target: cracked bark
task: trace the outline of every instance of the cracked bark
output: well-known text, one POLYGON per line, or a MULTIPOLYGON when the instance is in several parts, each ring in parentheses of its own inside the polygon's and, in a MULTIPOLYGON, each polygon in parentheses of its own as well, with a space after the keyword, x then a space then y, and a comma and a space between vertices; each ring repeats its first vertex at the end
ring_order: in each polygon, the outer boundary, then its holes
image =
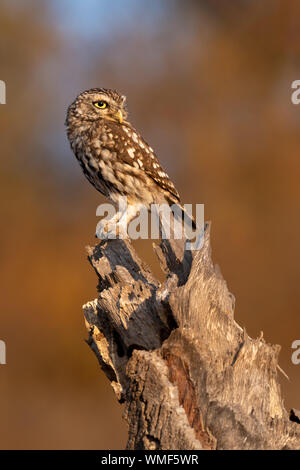
POLYGON ((154 247, 167 278, 163 286, 158 282, 137 255, 130 242, 122 240, 110 240, 88 248, 88 258, 98 277, 98 298, 83 306, 86 325, 89 332, 88 344, 96 355, 120 402, 125 404, 124 417, 128 424, 129 431, 127 449, 300 449, 300 439, 299 412, 292 410, 289 415, 284 407, 277 378, 279 346, 267 344, 261 336, 253 340, 234 320, 234 297, 228 290, 219 268, 212 263, 210 244, 209 225, 205 226, 204 247, 199 251, 184 251, 184 242, 165 240, 154 247))

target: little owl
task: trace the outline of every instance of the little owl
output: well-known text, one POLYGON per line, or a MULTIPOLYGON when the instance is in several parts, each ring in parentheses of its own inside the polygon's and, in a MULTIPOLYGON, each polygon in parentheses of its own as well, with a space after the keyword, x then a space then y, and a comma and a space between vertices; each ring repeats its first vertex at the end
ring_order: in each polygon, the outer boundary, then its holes
POLYGON ((82 92, 68 108, 66 121, 67 133, 72 149, 82 168, 85 175, 95 188, 113 203, 117 207, 121 207, 125 195, 127 199, 126 213, 120 211, 102 227, 102 236, 109 234, 113 227, 118 226, 118 233, 122 233, 124 228, 137 214, 142 206, 150 210, 152 204, 167 204, 173 207, 177 206, 182 210, 178 193, 170 179, 161 166, 153 150, 133 127, 127 119, 127 112, 125 104, 126 98, 113 90, 101 88, 95 88, 82 92))

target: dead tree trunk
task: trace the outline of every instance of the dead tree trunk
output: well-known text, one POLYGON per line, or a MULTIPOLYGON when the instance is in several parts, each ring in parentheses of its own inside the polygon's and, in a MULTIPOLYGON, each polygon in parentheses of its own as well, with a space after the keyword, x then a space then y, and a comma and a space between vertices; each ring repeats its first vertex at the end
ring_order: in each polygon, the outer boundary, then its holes
POLYGON ((209 228, 207 224, 205 231, 205 241, 202 250, 193 252, 184 251, 184 244, 165 240, 155 248, 162 267, 168 277, 162 286, 142 262, 128 241, 116 240, 102 242, 93 248, 88 248, 89 259, 98 276, 98 298, 84 305, 84 313, 89 335, 88 343, 96 355, 103 370, 110 381, 119 401, 125 403, 124 417, 129 427, 127 449, 300 449, 300 421, 295 410, 291 421, 284 407, 277 378, 277 361, 280 347, 266 344, 262 336, 253 340, 234 320, 234 297, 230 293, 218 267, 213 266, 211 258, 209 228))

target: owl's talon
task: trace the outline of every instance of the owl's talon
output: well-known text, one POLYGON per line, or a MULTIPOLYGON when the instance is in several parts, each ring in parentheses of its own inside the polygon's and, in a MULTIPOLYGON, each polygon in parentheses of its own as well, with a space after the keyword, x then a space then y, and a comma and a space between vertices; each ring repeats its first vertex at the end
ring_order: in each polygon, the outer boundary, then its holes
POLYGON ((110 239, 124 239, 128 238, 128 236, 127 231, 123 225, 121 225, 117 224, 115 220, 104 223, 100 222, 97 229, 96 236, 99 239, 105 240, 110 239))

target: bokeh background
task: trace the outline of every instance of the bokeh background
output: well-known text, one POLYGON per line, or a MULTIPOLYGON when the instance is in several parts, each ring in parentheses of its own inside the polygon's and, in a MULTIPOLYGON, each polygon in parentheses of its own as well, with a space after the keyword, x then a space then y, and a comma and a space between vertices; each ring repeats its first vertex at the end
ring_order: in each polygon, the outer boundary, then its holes
MULTIPOLYGON (((296 0, 218 0, 125 0, 0 0, 0 78, 7 84, 7 104, 0 107, 1 272, 0 338, 7 343, 7 365, 0 366, 0 449, 125 448, 126 427, 121 418, 122 410, 96 360, 84 341, 86 336, 81 305, 96 296, 96 278, 86 259, 85 245, 92 243, 97 220, 95 211, 102 198, 85 179, 69 148, 64 129, 65 109, 80 91, 95 86, 113 87, 127 95, 131 120, 156 151, 186 203, 205 203, 206 220, 212 220, 213 260, 220 265, 230 290, 236 297, 236 320, 255 338, 263 331, 268 342, 281 344, 280 364, 291 380, 281 379, 286 408, 300 408, 300 367, 291 363, 291 343, 300 337, 300 249, 300 188, 300 108, 291 103, 291 82, 300 78, 300 3, 296 0)), ((161 275, 150 247, 142 252, 156 274, 161 275)))

